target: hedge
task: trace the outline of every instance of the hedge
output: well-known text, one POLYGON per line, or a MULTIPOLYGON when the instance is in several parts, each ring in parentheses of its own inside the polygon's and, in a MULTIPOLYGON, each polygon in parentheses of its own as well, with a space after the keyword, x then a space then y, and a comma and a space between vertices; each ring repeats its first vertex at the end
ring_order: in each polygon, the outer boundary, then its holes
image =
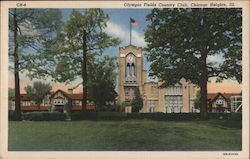
MULTIPOLYGON (((198 113, 163 113, 159 112, 153 113, 135 113, 113 112, 87 112, 84 117, 84 119, 91 120, 113 120, 117 121, 131 119, 150 119, 154 120, 171 121, 186 121, 199 120, 200 118, 200 114, 198 113)), ((42 121, 61 121, 65 120, 67 116, 65 113, 55 112, 26 112, 28 113, 23 113, 23 120, 42 121)), ((210 119, 230 120, 233 121, 241 121, 242 119, 242 113, 208 113, 209 120, 210 119)), ((71 120, 81 120, 81 116, 80 112, 75 112, 70 114, 69 113, 71 120)), ((13 120, 13 111, 9 111, 9 120, 13 120)))
POLYGON ((66 119, 66 115, 65 113, 57 112, 27 112, 29 113, 24 113, 23 116, 23 120, 38 121, 64 121, 66 119))
MULTIPOLYGON (((199 120, 200 118, 200 113, 163 113, 159 112, 155 113, 133 113, 115 112, 88 112, 87 114, 86 112, 84 119, 91 120, 117 120, 136 119, 150 119, 154 120, 171 121, 186 121, 199 120)), ((241 120, 241 113, 209 113, 208 115, 209 119, 232 120, 241 120)), ((81 118, 80 112, 76 112, 69 115, 71 116, 71 120, 80 120, 81 118)))
MULTIPOLYGON (((87 112, 84 117, 84 119, 93 120, 125 120, 127 116, 126 117, 126 113, 122 112, 87 112)), ((81 120, 81 113, 79 112, 75 112, 70 114, 71 120, 81 120)))
POLYGON ((8 119, 10 121, 14 121, 14 111, 13 110, 9 110, 8 119))

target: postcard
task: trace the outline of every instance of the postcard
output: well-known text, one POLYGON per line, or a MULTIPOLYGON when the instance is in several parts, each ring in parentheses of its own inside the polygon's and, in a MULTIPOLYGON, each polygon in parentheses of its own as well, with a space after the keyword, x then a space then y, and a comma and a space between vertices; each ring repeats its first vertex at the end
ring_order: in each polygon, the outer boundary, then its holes
POLYGON ((119 158, 123 159, 146 158, 190 158, 194 159, 229 158, 247 159, 249 155, 249 8, 250 2, 245 0, 205 1, 164 1, 150 0, 148 1, 1 1, 1 66, 0 85, 1 141, 0 154, 3 159, 26 158, 119 158))

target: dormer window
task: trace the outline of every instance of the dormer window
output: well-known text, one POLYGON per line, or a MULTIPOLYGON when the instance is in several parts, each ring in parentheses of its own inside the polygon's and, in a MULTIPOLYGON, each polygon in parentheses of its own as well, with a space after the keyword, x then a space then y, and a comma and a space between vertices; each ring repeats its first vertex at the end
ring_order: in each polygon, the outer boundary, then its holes
POLYGON ((223 99, 217 99, 216 102, 217 105, 223 105, 224 102, 223 99))

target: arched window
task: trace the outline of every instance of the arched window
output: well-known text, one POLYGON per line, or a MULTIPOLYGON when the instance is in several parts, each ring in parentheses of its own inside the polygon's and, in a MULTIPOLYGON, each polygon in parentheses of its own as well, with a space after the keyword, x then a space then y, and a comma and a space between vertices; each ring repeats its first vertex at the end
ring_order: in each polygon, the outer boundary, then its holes
POLYGON ((126 77, 129 76, 130 76, 130 65, 131 64, 127 63, 126 70, 126 77))
POLYGON ((132 63, 131 68, 131 75, 133 76, 137 75, 135 73, 135 65, 136 64, 132 63))

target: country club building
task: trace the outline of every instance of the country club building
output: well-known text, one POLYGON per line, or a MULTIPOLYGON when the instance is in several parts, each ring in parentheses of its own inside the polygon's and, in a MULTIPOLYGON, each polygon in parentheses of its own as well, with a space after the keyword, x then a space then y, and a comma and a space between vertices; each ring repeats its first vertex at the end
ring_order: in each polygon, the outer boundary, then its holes
MULTIPOLYGON (((131 101, 135 96, 135 89, 138 87, 143 100, 143 108, 139 111, 144 113, 149 112, 179 113, 183 112, 187 113, 192 112, 199 112, 199 110, 194 108, 194 102, 199 87, 183 78, 177 83, 166 88, 161 87, 161 82, 147 81, 147 71, 143 69, 143 57, 142 48, 131 45, 123 47, 119 48, 119 54, 118 61, 119 65, 118 84, 118 95, 116 103, 122 103, 131 101)), ((69 89, 68 92, 58 90, 47 95, 39 108, 33 97, 30 97, 26 94, 21 94, 21 110, 24 111, 63 111, 67 108, 64 106, 68 106, 71 111, 77 111, 81 110, 82 93, 73 93, 73 90, 69 89)), ((241 103, 241 94, 223 93, 210 93, 208 96, 208 111, 213 112, 222 112, 235 111, 241 103)), ((87 106, 87 110, 92 112, 95 108, 94 102, 88 102, 87 106)), ((10 110, 14 110, 15 106, 15 97, 12 97, 10 103, 10 110)), ((125 112, 131 112, 131 106, 125 107, 125 112)))
POLYGON ((210 93, 207 95, 208 101, 208 108, 209 112, 235 112, 235 111, 241 104, 242 98, 240 93, 210 93))
MULTIPOLYGON (((71 89, 68 90, 68 92, 63 91, 59 89, 55 92, 53 92, 46 96, 43 101, 41 105, 39 107, 32 96, 28 96, 27 94, 21 94, 21 110, 25 112, 32 111, 58 111, 62 112, 67 109, 66 106, 67 105, 69 110, 72 111, 80 111, 82 107, 81 108, 82 101, 81 103, 82 97, 83 97, 81 93, 73 93, 73 90, 71 89)), ((92 102, 88 102, 87 105, 87 111, 93 111, 95 108, 95 104, 92 102)), ((15 97, 12 97, 10 103, 10 110, 14 110, 15 108, 15 97)))
POLYGON ((163 112, 170 113, 189 112, 193 112, 197 111, 194 107, 194 101, 196 97, 196 93, 199 89, 197 85, 195 85, 188 81, 182 79, 174 85, 167 88, 161 88, 160 82, 147 82, 147 71, 143 69, 143 59, 142 48, 131 45, 119 48, 119 56, 118 60, 119 64, 118 90, 118 100, 120 103, 129 101, 134 98, 135 92, 136 87, 138 87, 142 96, 143 100, 143 107, 141 112, 163 112))

